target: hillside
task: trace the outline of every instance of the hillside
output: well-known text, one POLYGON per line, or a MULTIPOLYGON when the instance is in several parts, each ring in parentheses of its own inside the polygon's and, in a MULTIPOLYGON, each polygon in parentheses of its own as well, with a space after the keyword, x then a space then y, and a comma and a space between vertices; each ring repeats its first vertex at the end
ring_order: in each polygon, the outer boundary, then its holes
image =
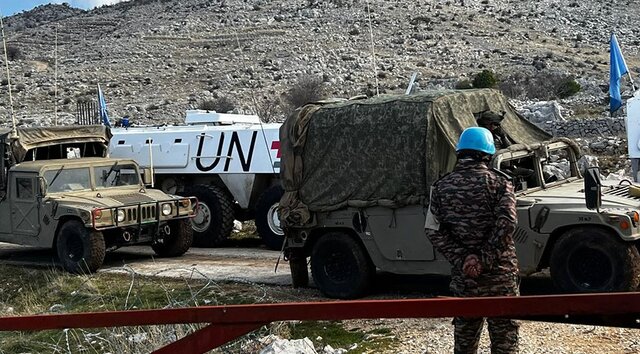
MULTIPOLYGON (((322 77, 328 95, 344 97, 367 94, 404 91, 413 71, 418 72, 419 88, 451 87, 485 69, 493 70, 504 81, 511 81, 511 90, 527 83, 530 77, 539 76, 553 80, 560 75, 572 75, 582 86, 581 92, 564 103, 595 116, 606 115, 609 33, 615 29, 628 65, 634 76, 640 72, 639 7, 633 0, 608 2, 564 0, 555 1, 491 0, 426 1, 400 2, 396 1, 318 0, 273 2, 262 0, 134 0, 86 11, 71 8, 66 5, 47 5, 7 18, 4 26, 10 47, 17 48, 18 55, 10 64, 15 115, 25 124, 53 122, 57 30, 58 102, 60 122, 72 121, 77 101, 94 95, 96 84, 101 83, 113 118, 128 114, 136 121, 182 121, 185 110, 205 100, 225 97, 235 102, 238 110, 249 112, 272 105, 301 77, 322 77)), ((10 118, 5 70, 0 75, 0 117, 6 121, 10 118)))

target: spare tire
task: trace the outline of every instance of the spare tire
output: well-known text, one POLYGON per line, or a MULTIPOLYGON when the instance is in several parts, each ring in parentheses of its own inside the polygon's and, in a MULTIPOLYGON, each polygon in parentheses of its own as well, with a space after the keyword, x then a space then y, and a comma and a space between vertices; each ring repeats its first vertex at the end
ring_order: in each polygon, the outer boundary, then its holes
POLYGON ((550 263, 551 278, 558 289, 564 292, 573 293, 592 292, 635 291, 640 281, 640 255, 635 245, 629 242, 625 242, 611 231, 595 227, 579 227, 570 230, 563 234, 553 247, 550 263))

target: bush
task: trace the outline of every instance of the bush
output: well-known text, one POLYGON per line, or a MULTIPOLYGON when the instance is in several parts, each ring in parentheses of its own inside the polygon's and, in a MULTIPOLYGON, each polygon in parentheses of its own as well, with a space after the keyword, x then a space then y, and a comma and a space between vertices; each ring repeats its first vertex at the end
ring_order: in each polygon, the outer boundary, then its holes
POLYGON ((320 100, 324 98, 325 91, 323 85, 323 81, 321 77, 315 77, 307 75, 305 76, 301 76, 297 81, 284 95, 284 101, 293 109, 300 107, 308 103, 320 100))
POLYGON ((281 103, 278 97, 272 98, 266 97, 261 98, 263 99, 254 99, 254 107, 256 114, 260 117, 261 121, 267 123, 276 122, 282 114, 282 110, 281 103))
POLYGON ((11 61, 23 58, 22 53, 18 47, 11 45, 7 45, 6 48, 6 52, 7 56, 10 61, 11 61))
POLYGON ((491 88, 496 86, 497 80, 493 72, 489 70, 484 70, 476 75, 473 80, 473 87, 478 88, 491 88))
POLYGON ((572 78, 567 78, 560 82, 559 82, 556 88, 556 96, 561 99, 567 98, 578 93, 581 89, 581 85, 572 78))
POLYGON ((546 100, 561 99, 569 97, 580 91, 581 87, 572 76, 558 72, 546 70, 530 73, 517 72, 501 80, 499 87, 502 92, 509 97, 513 98, 546 100))
POLYGON ((207 100, 202 102, 198 105, 198 109, 209 111, 213 111, 221 113, 226 113, 235 110, 235 103, 230 99, 226 97, 222 96, 214 100, 207 100))

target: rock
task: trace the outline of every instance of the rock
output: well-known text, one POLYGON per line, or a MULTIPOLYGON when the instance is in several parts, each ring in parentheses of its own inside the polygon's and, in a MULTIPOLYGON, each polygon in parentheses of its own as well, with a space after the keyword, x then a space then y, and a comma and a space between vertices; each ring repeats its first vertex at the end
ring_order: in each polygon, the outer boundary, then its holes
POLYGON ((537 102, 525 107, 521 107, 519 111, 523 116, 533 123, 541 123, 548 122, 565 121, 565 119, 562 115, 561 111, 563 108, 555 101, 543 101, 541 102, 537 102))
POLYGON ((582 157, 577 161, 580 171, 584 174, 589 167, 598 167, 598 158, 594 156, 590 155, 582 155, 582 157))
POLYGON ((313 342, 308 338, 292 340, 277 338, 266 347, 260 351, 260 354, 318 354, 314 347, 313 342))

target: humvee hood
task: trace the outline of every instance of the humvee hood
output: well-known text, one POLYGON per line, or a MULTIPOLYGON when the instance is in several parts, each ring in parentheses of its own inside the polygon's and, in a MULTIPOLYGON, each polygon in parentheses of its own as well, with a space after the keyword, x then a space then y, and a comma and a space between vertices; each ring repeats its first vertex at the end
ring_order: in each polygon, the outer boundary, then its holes
MULTIPOLYGON (((584 189, 584 183, 582 179, 577 181, 569 182, 531 193, 525 193, 523 197, 531 199, 543 199, 546 204, 561 204, 585 206, 584 189)), ((640 198, 630 196, 628 186, 612 186, 602 186, 602 204, 601 208, 618 208, 623 207, 640 208, 640 198)))
POLYGON ((102 194, 95 192, 91 195, 64 194, 52 197, 50 199, 61 204, 73 205, 79 208, 85 208, 89 210, 96 208, 121 207, 126 205, 155 202, 168 199, 166 197, 154 198, 156 195, 149 195, 146 193, 140 193, 136 191, 130 193, 106 194, 102 194))

